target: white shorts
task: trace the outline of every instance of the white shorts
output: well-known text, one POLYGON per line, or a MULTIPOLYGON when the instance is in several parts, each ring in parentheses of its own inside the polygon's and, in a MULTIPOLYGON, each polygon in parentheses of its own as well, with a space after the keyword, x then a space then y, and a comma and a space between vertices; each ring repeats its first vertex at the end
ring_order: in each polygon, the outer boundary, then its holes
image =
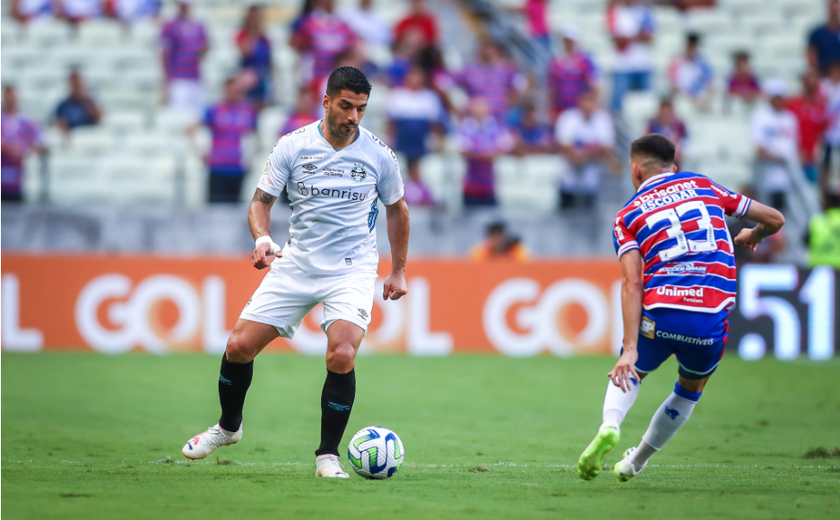
POLYGON ((168 84, 168 105, 170 109, 193 112, 199 118, 205 109, 204 94, 204 89, 200 80, 178 79, 171 79, 168 84))
POLYGON ((319 303, 324 303, 324 316, 320 327, 326 332, 330 325, 337 320, 343 320, 356 324, 366 332, 370 322, 377 274, 369 271, 336 276, 309 276, 289 260, 284 257, 273 262, 270 270, 241 313, 240 319, 271 325, 277 329, 281 337, 292 338, 304 317, 319 303))

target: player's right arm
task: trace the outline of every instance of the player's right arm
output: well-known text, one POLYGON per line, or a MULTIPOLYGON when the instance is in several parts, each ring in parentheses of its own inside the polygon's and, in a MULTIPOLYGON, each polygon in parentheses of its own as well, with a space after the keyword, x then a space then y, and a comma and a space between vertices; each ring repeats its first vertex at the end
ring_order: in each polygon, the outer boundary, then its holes
POLYGON ((639 381, 641 380, 635 369, 635 364, 638 359, 638 337, 641 324, 644 290, 643 261, 639 248, 627 250, 620 258, 622 269, 622 284, 621 295, 624 337, 622 354, 612 371, 608 375, 614 384, 626 392, 632 388, 631 377, 639 381))
POLYGON ((271 207, 288 182, 291 171, 291 163, 290 159, 293 155, 293 144, 291 138, 281 138, 275 146, 267 160, 256 191, 249 207, 248 220, 250 229, 255 240, 255 248, 251 258, 255 268, 262 269, 267 267, 277 258, 282 256, 280 247, 271 239, 270 232, 271 227, 270 214, 271 207))
POLYGON ((281 255, 280 251, 275 249, 274 255, 271 254, 271 250, 276 247, 270 237, 270 209, 277 197, 257 188, 253 198, 249 207, 248 222, 253 236, 257 242, 255 249, 252 255, 252 261, 255 268, 262 269, 268 267, 275 258, 281 255), (261 239, 263 237, 267 237, 268 239, 261 239))
POLYGON ((740 233, 734 238, 735 245, 752 250, 756 249, 757 244, 761 243, 764 239, 780 231, 785 223, 785 219, 781 212, 773 208, 753 200, 750 204, 743 218, 757 223, 756 227, 742 229, 740 233))

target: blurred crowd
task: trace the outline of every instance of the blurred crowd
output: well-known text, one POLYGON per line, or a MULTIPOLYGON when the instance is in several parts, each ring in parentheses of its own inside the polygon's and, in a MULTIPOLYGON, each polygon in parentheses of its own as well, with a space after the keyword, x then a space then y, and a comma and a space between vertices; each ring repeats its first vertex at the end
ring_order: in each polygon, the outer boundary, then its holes
MULTIPOLYGON (((362 70, 387 92, 387 124, 384 139, 405 159, 406 197, 410 205, 439 204, 420 176, 420 163, 427 154, 440 151, 447 141, 455 142, 467 165, 462 190, 464 206, 496 206, 494 163, 500 155, 560 155, 565 165, 551 189, 559 190, 559 210, 592 210, 604 175, 623 170, 616 147, 616 125, 627 92, 651 90, 654 69, 651 46, 657 35, 651 3, 640 0, 611 0, 606 7, 604 28, 611 38, 615 54, 612 69, 606 72, 598 63, 606 57, 590 55, 580 42, 580 29, 572 25, 548 27, 548 0, 524 0, 515 14, 523 17, 534 44, 554 54, 543 76, 520 68, 501 43, 479 34, 474 56, 454 71, 442 58, 440 21, 424 0, 410 0, 404 17, 391 26, 379 17, 370 0, 359 0, 354 8, 336 11, 333 0, 304 0, 290 27, 290 45, 298 55, 296 100, 278 136, 319 119, 323 113, 321 102, 327 76, 336 66, 353 65, 362 70), (370 60, 369 49, 388 46, 394 59, 385 65, 370 60)), ((684 97, 699 111, 708 110, 715 95, 754 107, 749 128, 760 172, 753 187, 756 196, 783 210, 791 182, 791 164, 801 164, 808 179, 826 193, 832 159, 840 149, 840 0, 828 0, 825 22, 812 29, 799 90, 791 93, 783 80, 757 77, 751 68, 748 48, 734 54, 725 92, 714 92, 712 68, 704 56, 702 36, 689 33, 668 66, 669 89, 650 118, 647 131, 667 135, 683 151, 692 132, 675 111, 675 98, 684 97)), ((209 171, 210 202, 237 202, 250 158, 244 156, 243 139, 255 132, 261 111, 277 102, 272 54, 275 47, 264 28, 264 6, 249 7, 233 42, 239 53, 239 67, 225 82, 223 99, 206 100, 201 64, 210 47, 205 24, 191 14, 191 1, 179 0, 174 18, 160 19, 161 2, 153 0, 13 0, 10 13, 23 24, 46 13, 65 20, 74 27, 94 17, 110 17, 128 24, 143 18, 159 18, 161 63, 167 106, 197 114, 197 123, 187 130, 190 137, 203 125, 213 134, 210 149, 201 153, 209 171)), ((25 155, 45 150, 38 123, 18 113, 12 83, 3 86, 2 142, 3 200, 21 200, 20 169, 25 155)), ((65 132, 99 122, 103 112, 87 91, 82 69, 68 73, 68 96, 55 109, 52 123, 65 132)), ((715 4, 709 0, 666 2, 681 10, 715 4)))

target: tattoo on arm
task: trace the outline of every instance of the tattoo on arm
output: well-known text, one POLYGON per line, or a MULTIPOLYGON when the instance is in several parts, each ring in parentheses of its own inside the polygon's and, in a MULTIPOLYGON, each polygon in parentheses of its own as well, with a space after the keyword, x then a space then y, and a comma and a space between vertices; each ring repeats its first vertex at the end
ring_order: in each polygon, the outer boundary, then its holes
POLYGON ((273 196, 258 188, 255 193, 252 202, 261 202, 267 205, 271 205, 275 201, 277 197, 273 196))

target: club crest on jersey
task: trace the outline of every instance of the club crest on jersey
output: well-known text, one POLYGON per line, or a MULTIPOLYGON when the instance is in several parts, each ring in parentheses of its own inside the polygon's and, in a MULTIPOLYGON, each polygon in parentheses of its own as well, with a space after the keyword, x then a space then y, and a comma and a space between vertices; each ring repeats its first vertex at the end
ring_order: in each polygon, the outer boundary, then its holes
POLYGON ((358 182, 362 182, 366 177, 366 171, 364 165, 358 164, 353 167, 351 171, 351 177, 354 181, 358 182))

